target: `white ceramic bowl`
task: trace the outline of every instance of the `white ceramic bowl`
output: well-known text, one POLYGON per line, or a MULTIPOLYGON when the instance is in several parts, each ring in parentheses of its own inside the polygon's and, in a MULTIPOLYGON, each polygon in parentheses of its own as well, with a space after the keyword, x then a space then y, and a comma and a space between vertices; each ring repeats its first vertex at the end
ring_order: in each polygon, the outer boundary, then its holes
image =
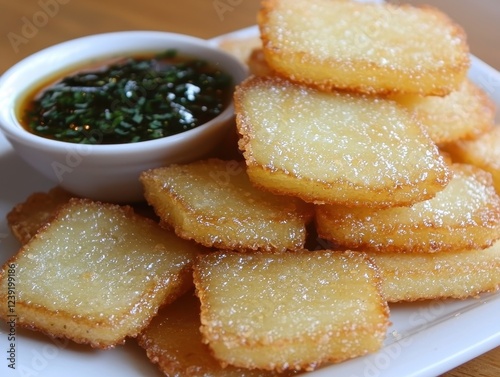
POLYGON ((174 163, 188 162, 203 157, 215 148, 234 120, 234 112, 232 103, 216 118, 194 129, 175 135, 149 141, 128 144, 100 145, 83 145, 52 140, 35 135, 25 130, 17 120, 15 111, 18 101, 39 82, 71 67, 93 60, 117 56, 127 56, 138 52, 163 51, 167 49, 176 49, 180 53, 202 58, 216 65, 232 76, 235 84, 241 82, 247 75, 246 67, 230 55, 210 45, 207 41, 189 36, 172 33, 152 31, 128 31, 94 35, 68 41, 40 51, 19 62, 4 73, 0 80, 0 128, 17 153, 34 168, 63 188, 77 195, 103 201, 124 202, 138 201, 143 199, 142 188, 138 178, 141 172, 148 169, 174 163))

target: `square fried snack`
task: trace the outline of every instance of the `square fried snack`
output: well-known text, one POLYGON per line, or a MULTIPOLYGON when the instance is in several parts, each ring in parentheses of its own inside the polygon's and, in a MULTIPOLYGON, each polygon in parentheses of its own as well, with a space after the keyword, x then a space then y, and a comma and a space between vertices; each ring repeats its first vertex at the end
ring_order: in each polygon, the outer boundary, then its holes
POLYGON ((413 7, 409 5, 378 4, 341 0, 263 0, 258 19, 265 57, 271 68, 294 81, 315 86, 323 90, 339 88, 372 93, 388 93, 392 92, 415 93, 423 95, 444 95, 457 88, 465 77, 470 63, 466 38, 464 31, 439 10, 429 7, 413 7))
POLYGON ((369 253, 370 257, 380 270, 382 278, 382 292, 388 302, 410 301, 451 298, 462 299, 473 297, 485 292, 492 292, 500 289, 500 242, 498 241, 486 249, 450 251, 430 254, 414 253, 369 253))
POLYGON ((313 208, 299 199, 277 195, 257 189, 252 185, 247 176, 244 162, 232 160, 208 159, 187 164, 173 165, 144 172, 141 176, 146 198, 163 222, 171 226, 180 237, 193 240, 205 246, 226 249, 283 251, 303 248, 306 240, 306 226, 313 216, 313 208))
POLYGON ((18 325, 41 331, 55 337, 65 337, 79 343, 86 343, 97 348, 108 348, 124 342, 126 337, 135 336, 146 326, 162 304, 172 301, 192 286, 191 264, 202 247, 181 239, 163 229, 153 221, 135 214, 131 208, 79 199, 72 199, 59 209, 55 217, 22 247, 19 252, 4 264, 0 274, 0 317, 8 319, 9 270, 15 270, 15 311, 18 325))
POLYGON ((278 77, 251 77, 239 86, 235 93, 235 105, 237 126, 240 136, 239 145, 248 166, 248 174, 254 185, 275 193, 296 196, 308 202, 377 207, 386 207, 404 205, 431 198, 445 187, 451 177, 448 167, 437 148, 410 114, 394 101, 346 92, 325 93, 278 77))
POLYGON ((190 291, 173 303, 164 307, 141 334, 137 338, 140 345, 146 350, 148 358, 167 376, 173 377, 265 377, 291 375, 287 373, 282 374, 272 371, 241 368, 230 366, 223 367, 212 355, 207 345, 202 342, 202 336, 200 332, 200 303, 198 298, 190 291))
POLYGON ((346 248, 367 251, 390 252, 417 252, 430 253, 451 250, 470 250, 490 247, 500 236, 500 198, 495 191, 490 174, 474 166, 465 164, 452 164, 453 178, 446 188, 431 199, 417 203, 408 207, 398 207, 382 209, 373 209, 364 207, 352 208, 342 206, 328 205, 316 207, 316 228, 319 236, 335 244, 346 248))
POLYGON ((261 252, 248 253, 226 252, 211 253, 198 258, 194 268, 194 278, 197 294, 201 302, 201 331, 204 339, 217 359, 224 364, 242 367, 275 370, 311 370, 324 362, 338 362, 376 351, 380 348, 385 337, 388 324, 388 307, 380 292, 378 270, 363 253, 320 251, 301 251, 277 254, 261 252))

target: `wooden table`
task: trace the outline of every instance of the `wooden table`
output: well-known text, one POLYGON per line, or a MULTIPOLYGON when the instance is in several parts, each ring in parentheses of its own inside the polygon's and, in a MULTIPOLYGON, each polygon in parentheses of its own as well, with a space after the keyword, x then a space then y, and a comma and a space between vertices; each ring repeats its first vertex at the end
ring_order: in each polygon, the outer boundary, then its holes
MULTIPOLYGON (((0 0, 1 17, 0 62, 0 74, 16 62, 36 51, 62 41, 90 34, 113 31, 142 29, 181 32, 204 38, 209 38, 255 24, 255 17, 259 4, 259 0, 184 0, 180 1, 158 0, 26 0, 19 1, 0 0)), ((500 69, 499 31, 500 7, 497 0, 483 0, 473 3, 466 0, 445 0, 431 0, 426 1, 442 7, 464 26, 469 35, 472 52, 496 68, 500 69)), ((447 377, 485 376, 490 377, 500 376, 500 347, 499 347, 443 375, 447 377)))

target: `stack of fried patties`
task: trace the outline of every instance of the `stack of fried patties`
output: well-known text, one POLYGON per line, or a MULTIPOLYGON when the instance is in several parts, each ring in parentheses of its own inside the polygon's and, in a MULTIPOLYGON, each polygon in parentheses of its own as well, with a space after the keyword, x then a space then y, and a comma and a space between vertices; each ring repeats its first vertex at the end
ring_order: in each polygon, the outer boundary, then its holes
POLYGON ((8 265, 15 266, 18 279, 17 313, 19 324, 105 349, 135 336, 151 360, 167 375, 269 375, 297 373, 378 351, 382 347, 390 320, 389 303, 447 298, 460 299, 499 289, 500 279, 500 201, 491 176, 499 177, 499 167, 491 163, 498 152, 488 140, 499 139, 492 100, 467 77, 470 62, 463 30, 436 9, 402 5, 372 4, 343 0, 264 0, 258 18, 262 45, 248 56, 252 75, 235 90, 235 111, 241 158, 232 160, 213 158, 149 170, 141 175, 146 200, 156 215, 145 217, 127 207, 68 198, 47 208, 24 204, 11 211, 9 223, 25 245, 4 267, 1 286, 8 287, 8 265), (37 227, 29 222, 37 211, 37 227))

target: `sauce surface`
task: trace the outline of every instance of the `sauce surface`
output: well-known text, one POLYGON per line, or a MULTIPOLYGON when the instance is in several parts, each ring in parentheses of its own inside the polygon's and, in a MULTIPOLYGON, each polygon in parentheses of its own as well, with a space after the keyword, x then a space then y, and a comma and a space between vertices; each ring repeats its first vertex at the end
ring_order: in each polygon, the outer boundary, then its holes
POLYGON ((29 94, 20 108, 19 120, 28 131, 43 137, 67 142, 87 144, 119 144, 146 141, 173 135, 192 129, 214 118, 222 112, 230 102, 233 87, 232 78, 227 74, 203 60, 181 56, 174 50, 169 50, 161 54, 147 57, 128 57, 98 69, 82 71, 65 77, 52 84, 41 91, 39 87, 29 94))

